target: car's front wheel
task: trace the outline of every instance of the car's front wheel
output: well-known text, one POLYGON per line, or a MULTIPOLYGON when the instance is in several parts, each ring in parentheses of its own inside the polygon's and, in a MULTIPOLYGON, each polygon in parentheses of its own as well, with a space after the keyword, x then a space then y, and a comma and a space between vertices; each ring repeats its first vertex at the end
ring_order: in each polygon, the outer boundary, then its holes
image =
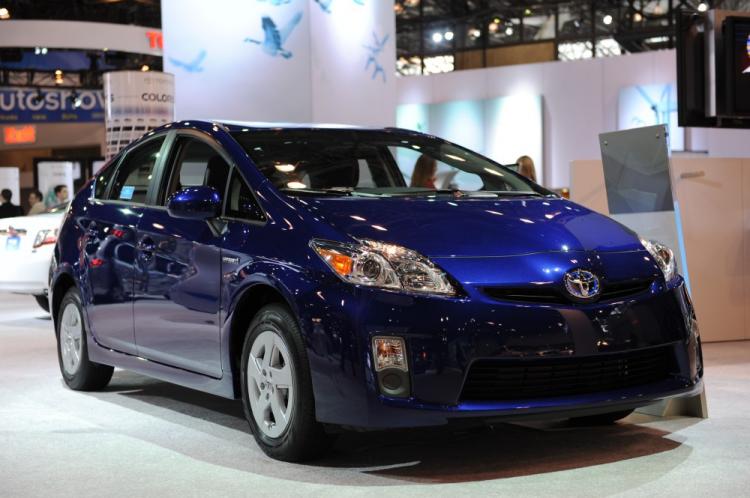
POLYGON ((241 370, 242 398, 245 414, 257 442, 264 452, 273 458, 286 461, 299 461, 315 457, 328 449, 332 438, 325 433, 321 424, 316 421, 311 379, 306 352, 296 321, 288 307, 273 303, 261 309, 252 321, 246 336, 242 353, 241 370))
POLYGON ((58 311, 56 323, 57 331, 57 346, 60 369, 65 382, 71 389, 76 390, 88 391, 102 389, 109 383, 114 371, 113 367, 91 362, 88 356, 87 337, 80 296, 76 288, 70 288, 63 298, 58 311))

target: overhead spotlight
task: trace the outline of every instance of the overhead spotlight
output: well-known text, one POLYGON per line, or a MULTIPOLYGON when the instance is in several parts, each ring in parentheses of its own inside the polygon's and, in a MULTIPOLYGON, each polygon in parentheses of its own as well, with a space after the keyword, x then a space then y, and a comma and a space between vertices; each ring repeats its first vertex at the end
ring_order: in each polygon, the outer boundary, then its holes
POLYGON ((481 37, 481 30, 476 28, 473 28, 469 30, 469 35, 472 39, 476 39, 480 37, 481 37))
POLYGON ((396 2, 394 5, 394 11, 398 16, 398 14, 402 14, 404 11, 405 10, 403 4, 396 2))
POLYGON ((602 22, 606 25, 610 25, 613 21, 613 17, 610 15, 608 14, 603 17, 602 22))
POLYGON ((708 6, 707 3, 703 2, 700 2, 697 7, 697 10, 700 12, 705 12, 708 10, 708 6))
POLYGON ((80 95, 77 91, 73 91, 73 92, 69 98, 74 109, 77 109, 81 107, 82 101, 80 95))
POLYGON ((443 34, 438 32, 436 32, 432 34, 432 40, 434 43, 438 43, 442 42, 443 38, 443 34))
POLYGON ((445 31, 444 38, 445 40, 450 41, 454 38, 454 33, 451 31, 447 31, 446 33, 445 31))
POLYGON ((150 68, 147 64, 143 64, 140 69, 140 71, 145 72, 146 72, 150 70, 150 68))
POLYGON ((643 19, 643 17, 641 13, 639 12, 635 12, 632 17, 634 22, 641 22, 643 19))
POLYGON ((63 72, 61 69, 57 69, 54 73, 54 79, 56 84, 62 84, 64 80, 63 76, 63 72))
POLYGON ((512 36, 514 33, 514 28, 511 26, 507 26, 505 30, 506 37, 507 36, 512 36))
POLYGON ((488 28, 491 33, 495 33, 498 31, 499 27, 499 23, 493 21, 493 22, 489 24, 488 28))
POLYGON ((11 18, 10 13, 8 9, 4 7, 0 8, 0 20, 6 20, 11 18))
POLYGON ((530 8, 526 8, 523 15, 528 16, 532 15, 532 10, 530 8))

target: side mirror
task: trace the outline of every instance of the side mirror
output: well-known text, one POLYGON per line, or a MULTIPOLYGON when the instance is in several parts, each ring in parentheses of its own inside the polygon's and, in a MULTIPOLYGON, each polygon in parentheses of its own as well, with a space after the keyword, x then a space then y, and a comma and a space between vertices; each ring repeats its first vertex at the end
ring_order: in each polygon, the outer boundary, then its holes
POLYGON ((188 219, 206 221, 220 216, 222 203, 220 194, 214 188, 206 186, 196 186, 181 189, 170 196, 167 201, 167 208, 169 215, 175 218, 188 219))

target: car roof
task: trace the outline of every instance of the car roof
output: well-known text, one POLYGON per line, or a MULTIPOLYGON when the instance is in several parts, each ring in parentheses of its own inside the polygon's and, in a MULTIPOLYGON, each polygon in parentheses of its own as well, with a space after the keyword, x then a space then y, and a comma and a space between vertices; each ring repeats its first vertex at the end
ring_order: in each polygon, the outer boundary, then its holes
POLYGON ((338 130, 371 131, 375 132, 380 131, 419 133, 414 131, 392 127, 362 126, 331 123, 301 123, 279 122, 240 121, 223 119, 209 120, 193 120, 188 119, 173 122, 159 128, 162 130, 172 128, 202 128, 207 130, 215 126, 220 126, 230 132, 244 131, 291 130, 338 130))

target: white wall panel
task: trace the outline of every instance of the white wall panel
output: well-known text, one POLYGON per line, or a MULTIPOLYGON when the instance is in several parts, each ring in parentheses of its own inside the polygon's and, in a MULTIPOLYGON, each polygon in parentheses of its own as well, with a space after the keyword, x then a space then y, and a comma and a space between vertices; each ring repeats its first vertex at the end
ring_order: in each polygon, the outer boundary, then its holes
MULTIPOLYGON (((398 103, 431 103, 455 100, 471 100, 523 94, 542 94, 544 103, 544 146, 545 184, 552 187, 570 186, 569 163, 575 159, 599 159, 598 133, 616 130, 619 92, 624 87, 636 85, 676 83, 676 64, 674 51, 667 50, 573 62, 552 62, 462 71, 441 75, 398 78, 398 103)), ((734 130, 697 129, 687 129, 687 144, 694 150, 707 150, 710 156, 750 157, 750 130, 734 130)))

